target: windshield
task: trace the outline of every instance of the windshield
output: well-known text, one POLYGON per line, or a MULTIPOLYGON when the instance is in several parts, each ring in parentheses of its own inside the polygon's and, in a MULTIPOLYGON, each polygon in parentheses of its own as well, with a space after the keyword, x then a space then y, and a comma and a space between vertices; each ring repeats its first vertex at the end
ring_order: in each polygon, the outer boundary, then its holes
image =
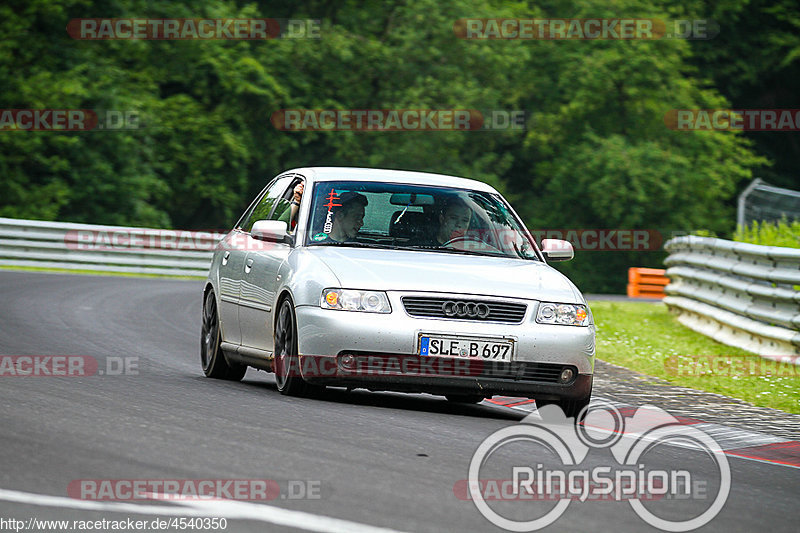
POLYGON ((306 244, 310 246, 336 246, 369 247, 422 250, 426 251, 508 257, 538 260, 532 242, 499 195, 472 190, 390 183, 336 181, 317 183, 314 187, 308 235, 306 244))

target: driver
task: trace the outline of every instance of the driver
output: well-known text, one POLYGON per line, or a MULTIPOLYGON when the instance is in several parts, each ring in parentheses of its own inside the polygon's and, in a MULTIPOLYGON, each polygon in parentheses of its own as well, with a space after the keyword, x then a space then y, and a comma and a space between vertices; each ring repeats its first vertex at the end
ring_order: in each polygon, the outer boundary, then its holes
POLYGON ((439 229, 435 236, 433 245, 442 245, 456 238, 463 236, 469 228, 472 214, 472 210, 463 199, 456 197, 452 197, 446 201, 439 215, 439 229))

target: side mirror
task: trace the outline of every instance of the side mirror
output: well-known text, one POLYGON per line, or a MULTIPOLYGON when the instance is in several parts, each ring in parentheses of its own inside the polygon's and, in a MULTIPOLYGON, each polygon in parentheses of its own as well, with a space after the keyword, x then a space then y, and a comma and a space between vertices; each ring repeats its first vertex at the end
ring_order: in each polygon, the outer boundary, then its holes
POLYGON ((557 239, 543 239, 541 249, 546 259, 553 261, 565 261, 573 259, 574 255, 574 250, 572 244, 568 241, 557 239))
POLYGON ((290 238, 287 232, 288 227, 286 221, 270 220, 259 220, 254 223, 250 232, 252 238, 270 242, 280 242, 284 243, 288 242, 290 238))

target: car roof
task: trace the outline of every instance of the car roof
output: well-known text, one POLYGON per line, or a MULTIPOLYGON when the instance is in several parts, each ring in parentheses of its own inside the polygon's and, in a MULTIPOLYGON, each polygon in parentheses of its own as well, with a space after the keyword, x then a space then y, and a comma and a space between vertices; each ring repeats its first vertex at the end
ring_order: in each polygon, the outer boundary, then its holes
POLYGON ((307 167, 294 169, 283 173, 283 175, 295 173, 300 174, 313 182, 336 181, 365 181, 401 183, 421 185, 443 186, 476 190, 490 192, 497 192, 493 187, 481 181, 440 174, 413 171, 349 167, 307 167))

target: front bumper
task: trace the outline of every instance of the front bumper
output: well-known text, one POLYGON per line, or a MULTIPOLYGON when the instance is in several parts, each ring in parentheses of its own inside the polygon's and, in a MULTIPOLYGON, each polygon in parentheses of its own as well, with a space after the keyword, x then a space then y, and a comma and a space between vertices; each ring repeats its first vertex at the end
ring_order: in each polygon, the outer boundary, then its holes
POLYGON ((412 317, 406 313, 398 293, 388 292, 393 312, 384 314, 329 310, 314 306, 297 306, 296 311, 298 330, 298 346, 303 377, 310 382, 375 390, 391 390, 440 394, 461 393, 518 395, 546 399, 570 398, 579 399, 590 395, 594 364, 595 326, 581 327, 537 324, 534 320, 539 302, 527 300, 528 308, 521 323, 515 324, 432 318, 412 317), (473 358, 417 356, 419 333, 513 339, 516 345, 516 357, 509 363, 496 363, 473 358), (566 383, 558 382, 557 377, 563 368, 571 368, 576 376, 566 383), (361 363, 354 368, 341 365, 344 354, 355 355, 361 363))
POLYGON ((338 356, 324 356, 300 355, 298 372, 307 382, 324 385, 406 392, 424 392, 434 394, 477 394, 489 397, 497 394, 523 396, 539 399, 580 399, 588 397, 591 392, 593 375, 589 374, 576 374, 566 383, 558 382, 561 369, 574 367, 563 365, 528 363, 489 363, 479 360, 428 357, 409 354, 364 354, 344 352, 338 356), (356 362, 347 365, 343 362, 349 357, 356 362))

